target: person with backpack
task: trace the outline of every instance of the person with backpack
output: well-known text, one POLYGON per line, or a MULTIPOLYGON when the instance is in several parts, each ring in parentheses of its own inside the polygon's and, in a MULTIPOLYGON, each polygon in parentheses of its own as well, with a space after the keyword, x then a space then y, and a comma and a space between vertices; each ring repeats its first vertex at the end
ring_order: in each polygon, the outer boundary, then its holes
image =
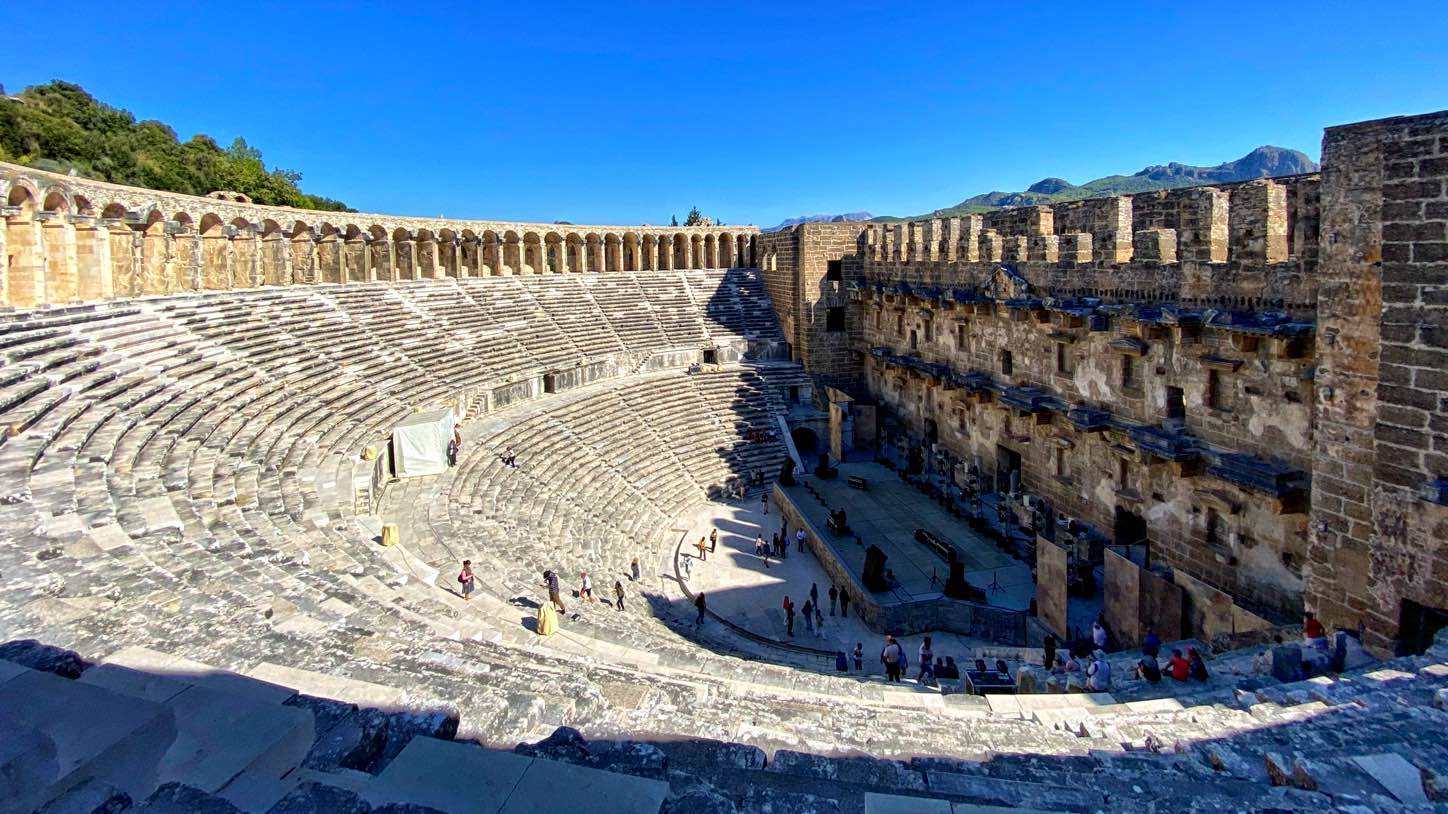
POLYGON ((470 601, 470 595, 475 590, 476 579, 475 575, 471 568, 471 561, 466 559, 462 561, 462 569, 457 578, 458 582, 460 583, 462 595, 465 601, 470 601))
POLYGON ((885 645, 881 652, 880 659, 885 668, 888 682, 899 682, 901 678, 902 663, 904 656, 903 648, 896 641, 893 636, 887 635, 885 645))

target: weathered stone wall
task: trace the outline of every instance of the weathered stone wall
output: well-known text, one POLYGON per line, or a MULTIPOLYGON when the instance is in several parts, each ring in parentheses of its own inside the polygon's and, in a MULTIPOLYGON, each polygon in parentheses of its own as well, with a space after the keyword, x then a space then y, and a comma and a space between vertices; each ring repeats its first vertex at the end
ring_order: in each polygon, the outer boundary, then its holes
POLYGON ((1312 514, 1306 600, 1327 625, 1363 629, 1364 642, 1380 653, 1393 649, 1404 599, 1438 609, 1448 608, 1448 515, 1440 485, 1448 473, 1448 303, 1448 188, 1448 112, 1330 128, 1324 136, 1321 223, 1317 414, 1312 514))
POLYGON ((846 384, 858 378, 860 360, 851 352, 852 324, 848 319, 850 298, 843 281, 858 277, 863 269, 862 235, 867 226, 861 223, 810 223, 760 235, 758 239, 760 265, 764 279, 786 337, 792 346, 795 360, 803 362, 821 384, 846 384), (840 279, 831 280, 828 273, 831 261, 840 263, 840 279), (836 309, 835 322, 831 321, 831 309, 836 309))
POLYGON ((472 221, 316 211, 261 206, 231 199, 191 196, 115 185, 0 163, 0 200, 6 228, 0 242, 0 304, 21 307, 123 297, 276 285, 416 280, 515 274, 722 268, 752 265, 757 227, 619 227, 472 221))

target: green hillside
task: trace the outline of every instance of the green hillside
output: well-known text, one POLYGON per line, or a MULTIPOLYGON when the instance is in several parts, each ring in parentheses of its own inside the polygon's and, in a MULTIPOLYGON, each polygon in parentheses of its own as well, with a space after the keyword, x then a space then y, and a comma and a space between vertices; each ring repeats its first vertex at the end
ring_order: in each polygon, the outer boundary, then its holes
POLYGON ((109 182, 195 195, 223 189, 246 194, 256 203, 318 210, 351 211, 341 202, 300 191, 301 173, 266 166, 259 151, 238 136, 226 149, 200 133, 182 143, 172 128, 158 121, 137 121, 132 113, 102 104, 77 84, 55 81, 31 87, 15 96, 6 96, 0 88, 0 160, 109 182))

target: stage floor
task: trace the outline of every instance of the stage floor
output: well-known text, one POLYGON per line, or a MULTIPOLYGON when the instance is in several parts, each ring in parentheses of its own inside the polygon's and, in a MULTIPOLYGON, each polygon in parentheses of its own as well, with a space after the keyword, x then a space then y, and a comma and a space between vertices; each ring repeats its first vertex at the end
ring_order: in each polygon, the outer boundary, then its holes
POLYGON ((801 484, 783 489, 816 529, 826 530, 830 510, 819 503, 802 484, 810 484, 832 508, 844 507, 852 532, 863 539, 865 546, 857 545, 852 537, 838 537, 825 532, 821 534, 857 579, 863 572, 866 547, 877 544, 888 557, 886 567, 893 571, 901 586, 893 593, 897 602, 908 602, 938 597, 950 569, 944 560, 913 537, 916 529, 923 528, 954 545, 964 566, 968 583, 987 592, 990 604, 1013 609, 1026 609, 1035 593, 1029 566, 996 548, 990 540, 984 538, 885 467, 871 462, 847 462, 839 465, 839 478, 824 481, 812 475, 803 476, 801 484), (869 490, 851 489, 846 483, 850 475, 866 478, 869 490), (1000 588, 989 589, 993 582, 1000 588))

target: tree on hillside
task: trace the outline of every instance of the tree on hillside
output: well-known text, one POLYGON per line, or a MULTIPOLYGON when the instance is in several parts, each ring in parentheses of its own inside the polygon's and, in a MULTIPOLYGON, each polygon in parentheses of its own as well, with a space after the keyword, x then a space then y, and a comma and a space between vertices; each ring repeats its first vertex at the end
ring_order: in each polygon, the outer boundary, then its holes
POLYGON ((57 81, 27 88, 17 97, 7 98, 0 94, 0 160, 112 182, 201 196, 216 189, 245 193, 256 203, 345 212, 348 208, 340 202, 300 191, 301 173, 276 168, 267 169, 260 151, 238 137, 225 151, 212 138, 201 133, 182 143, 172 128, 158 121, 137 121, 131 113, 105 105, 74 83, 57 81))

